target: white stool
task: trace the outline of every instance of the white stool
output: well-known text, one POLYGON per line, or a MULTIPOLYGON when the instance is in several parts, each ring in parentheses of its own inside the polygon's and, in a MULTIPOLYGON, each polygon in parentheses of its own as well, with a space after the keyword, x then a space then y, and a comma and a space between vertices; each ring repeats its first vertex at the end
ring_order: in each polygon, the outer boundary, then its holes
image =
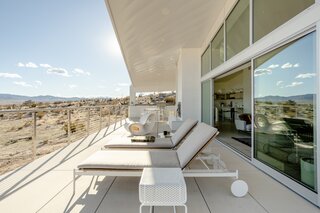
POLYGON ((141 203, 140 208, 140 213, 142 213, 142 206, 149 206, 151 212, 154 206, 174 206, 174 212, 176 212, 175 206, 183 206, 185 209, 185 213, 187 213, 187 207, 185 204, 187 200, 187 195, 186 184, 182 173, 181 168, 145 168, 142 174, 139 185, 139 199, 141 203))

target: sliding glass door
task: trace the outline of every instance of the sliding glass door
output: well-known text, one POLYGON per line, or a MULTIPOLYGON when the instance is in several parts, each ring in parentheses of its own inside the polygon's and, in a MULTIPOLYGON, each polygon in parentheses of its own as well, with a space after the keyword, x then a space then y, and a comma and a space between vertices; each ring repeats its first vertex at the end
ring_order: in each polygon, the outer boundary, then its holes
POLYGON ((222 75, 214 79, 214 124, 220 131, 218 138, 221 142, 247 157, 247 158, 251 158, 251 147, 252 139, 251 134, 252 124, 251 85, 251 68, 250 63, 247 63, 222 75))
POLYGON ((253 61, 254 67, 254 141, 255 144, 254 155, 256 159, 310 189, 317 192, 316 155, 316 92, 317 87, 316 82, 317 77, 316 66, 316 33, 312 32, 299 39, 285 45, 257 58, 253 61))

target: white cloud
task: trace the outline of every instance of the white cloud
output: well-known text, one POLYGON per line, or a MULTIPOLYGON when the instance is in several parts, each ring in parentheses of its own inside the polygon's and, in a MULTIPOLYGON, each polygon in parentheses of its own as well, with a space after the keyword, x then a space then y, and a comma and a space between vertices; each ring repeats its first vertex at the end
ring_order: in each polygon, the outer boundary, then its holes
POLYGON ((20 62, 16 65, 19 67, 24 67, 26 66, 22 63, 20 62))
POLYGON ((42 82, 38 80, 36 81, 35 82, 35 83, 41 86, 42 84, 42 82))
POLYGON ((48 64, 39 64, 40 67, 47 68, 52 68, 52 66, 48 64))
POLYGON ((103 89, 105 89, 107 87, 103 85, 99 85, 98 88, 103 89))
POLYGON ((316 76, 316 73, 302 73, 304 74, 300 74, 295 77, 295 78, 299 79, 300 77, 300 79, 311 78, 316 76))
POLYGON ((72 72, 78 75, 86 75, 90 76, 92 74, 89 72, 87 72, 81 69, 77 68, 75 68, 72 72))
POLYGON ((14 83, 14 84, 25 87, 33 87, 33 86, 23 81, 16 81, 12 83, 14 83))
POLYGON ((38 67, 35 63, 31 62, 30 62, 26 64, 25 63, 25 67, 30 68, 38 68, 38 67))
POLYGON ((283 69, 286 69, 294 67, 295 68, 299 67, 301 65, 299 63, 293 64, 292 64, 288 62, 284 64, 280 67, 283 69))
POLYGON ((68 85, 70 89, 73 89, 77 87, 77 85, 73 84, 69 85, 68 85))
POLYGON ((303 84, 303 82, 293 82, 289 85, 286 85, 286 87, 295 87, 303 84))
POLYGON ((71 77, 71 76, 66 69, 62 68, 49 68, 47 71, 48 74, 54 74, 66 77, 71 77))
POLYGON ((267 68, 272 69, 279 67, 279 65, 277 64, 272 64, 267 68))
POLYGON ((282 81, 277 81, 276 85, 279 86, 284 82, 282 81))
POLYGON ((115 88, 116 93, 117 92, 121 91, 121 88, 117 87, 118 88, 115 88))
POLYGON ((283 64, 281 67, 283 69, 287 69, 292 67, 293 65, 292 64, 288 62, 288 63, 283 64))
POLYGON ((22 78, 19 74, 11 73, 0 73, 0 79, 1 77, 4 78, 20 78, 21 79, 22 78))
POLYGON ((268 75, 272 74, 272 70, 267 68, 263 68, 261 69, 257 69, 254 71, 254 75, 255 77, 264 75, 268 74, 268 75))
POLYGON ((37 66, 36 64, 32 62, 27 62, 29 63, 24 64, 20 62, 16 65, 19 67, 35 68, 38 68, 38 64, 37 66))
POLYGON ((121 87, 127 87, 131 85, 127 83, 126 83, 118 83, 117 85, 121 87))

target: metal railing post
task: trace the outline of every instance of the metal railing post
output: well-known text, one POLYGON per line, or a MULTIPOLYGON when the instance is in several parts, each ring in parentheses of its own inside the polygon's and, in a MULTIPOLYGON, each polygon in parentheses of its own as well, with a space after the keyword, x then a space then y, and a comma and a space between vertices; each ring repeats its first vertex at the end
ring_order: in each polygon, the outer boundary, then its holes
POLYGON ((99 115, 100 114, 99 126, 99 130, 101 130, 102 126, 102 108, 101 105, 99 109, 100 109, 99 115))
POLYGON ((123 118, 122 115, 122 106, 119 106, 120 122, 120 126, 122 126, 122 122, 123 118))
POLYGON ((32 149, 33 159, 35 159, 36 155, 36 112, 33 112, 33 129, 32 144, 32 149))
POLYGON ((71 139, 71 116, 69 108, 67 111, 68 121, 68 131, 67 129, 68 133, 67 131, 68 135, 68 141, 70 144, 71 140, 70 137, 71 139))
POLYGON ((86 108, 88 109, 87 120, 87 135, 89 135, 90 129, 90 108, 86 108))
MULTIPOLYGON (((121 122, 120 119, 121 121, 120 116, 120 106, 118 106, 117 109, 117 120, 119 120, 119 123, 121 122)), ((121 125, 122 124, 120 124, 120 125, 121 125)))
POLYGON ((117 119, 117 107, 115 106, 113 107, 114 111, 114 131, 116 129, 117 119))
POLYGON ((111 108, 113 108, 109 106, 108 109, 109 107, 108 120, 108 127, 109 129, 111 118, 111 108))

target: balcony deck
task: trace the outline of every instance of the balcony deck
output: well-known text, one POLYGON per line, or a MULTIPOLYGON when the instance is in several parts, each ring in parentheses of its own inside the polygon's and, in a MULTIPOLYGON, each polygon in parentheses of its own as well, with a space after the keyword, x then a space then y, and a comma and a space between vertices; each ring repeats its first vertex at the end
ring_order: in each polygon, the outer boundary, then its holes
MULTIPOLYGON (((82 176, 77 180, 76 193, 72 194, 72 173, 77 164, 102 147, 105 140, 111 140, 114 136, 125 135, 125 129, 119 125, 110 127, 61 149, 40 158, 16 170, 0 176, 0 212, 46 212, 88 212, 121 213, 138 212, 139 207, 138 190, 139 178, 119 177, 101 177, 82 176)), ((231 178, 186 178, 188 193, 188 200, 187 205, 190 213, 195 212, 199 213, 222 212, 244 212, 248 213, 271 212, 309 212, 319 212, 319 209, 284 186, 252 166, 247 162, 224 147, 217 142, 213 142, 210 146, 216 153, 220 153, 224 161, 230 169, 239 169, 241 179, 245 180, 249 186, 249 193, 243 198, 232 197, 230 190, 231 178)), ((155 213, 170 212, 167 207, 155 208, 155 213)), ((182 208, 177 211, 181 212, 182 208)))

